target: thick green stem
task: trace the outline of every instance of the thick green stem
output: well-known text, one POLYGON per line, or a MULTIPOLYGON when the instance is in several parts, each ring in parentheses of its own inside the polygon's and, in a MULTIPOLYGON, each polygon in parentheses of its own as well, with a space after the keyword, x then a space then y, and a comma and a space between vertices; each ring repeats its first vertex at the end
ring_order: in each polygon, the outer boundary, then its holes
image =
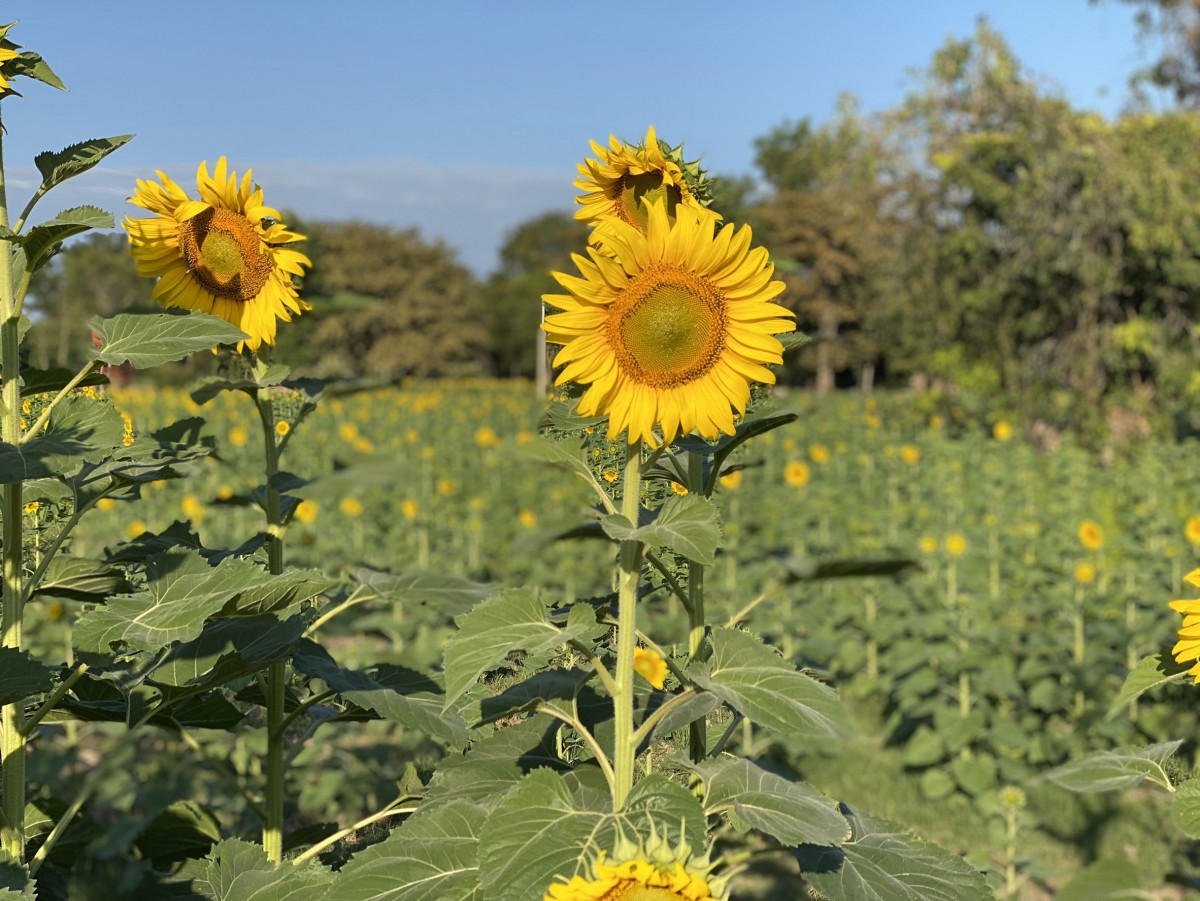
MULTIPOLYGON (((285 662, 269 663, 264 684, 267 707, 266 795, 263 828, 263 848, 269 861, 278 865, 282 860, 285 758, 284 751, 285 711, 287 668, 285 662)), ((263 429, 266 464, 266 512, 268 537, 267 542, 269 572, 276 575, 283 573, 283 531, 279 492, 271 483, 278 471, 279 449, 276 437, 274 412, 269 388, 259 388, 256 400, 263 429)), ((265 365, 257 362, 256 375, 262 375, 257 370, 265 365)))
MULTIPOLYGON (((3 822, 0 826, 0 846, 19 862, 24 860, 25 759, 24 712, 23 699, 4 706, 0 714, 0 764, 3 774, 3 822)), ((3 378, 3 417, 0 434, 5 443, 16 445, 20 442, 21 405, 19 367, 19 305, 12 286, 12 244, 0 243, 0 366, 3 378)), ((3 569, 3 605, 0 617, 0 642, 5 648, 22 648, 23 484, 16 482, 3 487, 2 513, 3 569)), ((0 156, 0 227, 9 225, 2 160, 0 156)))
MULTIPOLYGON (((689 600, 687 607, 689 618, 689 662, 701 659, 703 653, 706 628, 704 601, 704 565, 689 559, 687 588, 689 600)), ((698 763, 704 760, 707 755, 706 719, 702 717, 689 724, 689 753, 692 761, 698 763)), ((702 485, 702 459, 698 453, 688 452, 689 490, 702 485)))
MULTIPOLYGON (((643 545, 635 540, 621 541, 619 553, 617 648, 616 671, 614 675, 614 739, 612 800, 614 811, 621 811, 632 787, 636 749, 633 716, 634 651, 636 644, 636 609, 643 545)), ((624 473, 622 513, 635 527, 639 520, 641 445, 640 440, 628 446, 624 473)))

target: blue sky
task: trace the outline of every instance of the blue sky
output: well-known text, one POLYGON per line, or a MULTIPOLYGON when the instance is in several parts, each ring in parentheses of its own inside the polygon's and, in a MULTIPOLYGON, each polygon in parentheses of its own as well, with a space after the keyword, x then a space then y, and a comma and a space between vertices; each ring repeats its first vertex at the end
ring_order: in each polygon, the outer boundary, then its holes
POLYGON ((1005 36, 1026 68, 1080 107, 1116 116, 1127 96, 1127 76, 1150 58, 1137 42, 1131 7, 1112 0, 765 0, 601 4, 553 0, 312 0, 207 0, 202 4, 157 0, 5 0, 0 21, 21 20, 9 37, 46 58, 70 89, 66 94, 26 81, 2 107, 11 204, 19 208, 37 182, 32 156, 85 138, 133 132, 138 136, 97 169, 63 187, 38 206, 43 218, 67 206, 92 202, 123 216, 135 180, 160 169, 193 189, 196 164, 225 154, 239 171, 251 166, 270 203, 318 219, 365 219, 408 228, 445 240, 477 274, 490 271, 506 230, 547 209, 572 208, 574 169, 593 139, 605 142, 610 132, 637 141, 653 123, 660 136, 702 157, 712 173, 753 174, 753 140, 785 121, 829 119, 840 92, 853 92, 867 113, 893 106, 915 85, 912 75, 949 36, 968 36, 980 14, 1005 36))

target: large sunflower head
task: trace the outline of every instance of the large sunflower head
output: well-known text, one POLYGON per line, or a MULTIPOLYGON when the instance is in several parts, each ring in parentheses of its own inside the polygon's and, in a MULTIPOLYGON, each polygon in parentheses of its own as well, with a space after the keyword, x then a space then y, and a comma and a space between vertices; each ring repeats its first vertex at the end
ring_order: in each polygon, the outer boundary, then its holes
POLYGON ((734 413, 745 413, 752 382, 774 383, 774 375, 765 365, 782 363, 782 346, 774 335, 794 330, 793 313, 770 301, 783 290, 783 282, 772 281, 773 267, 764 248, 751 248, 751 229, 726 226, 714 235, 712 223, 685 216, 671 222, 664 202, 648 203, 646 233, 624 222, 610 221, 604 239, 614 257, 589 247, 589 258, 573 256, 581 276, 554 273, 569 295, 545 295, 542 299, 562 312, 547 316, 543 326, 550 342, 563 345, 554 362, 564 367, 556 383, 574 382, 590 386, 579 401, 579 413, 585 416, 608 415, 610 441, 627 428, 629 444, 640 439, 657 446, 656 427, 667 443, 694 430, 709 439, 734 432, 734 413))
POLYGON ((14 21, 5 25, 0 25, 0 96, 16 93, 9 80, 16 75, 9 63, 21 55, 18 51, 20 46, 10 41, 7 36, 9 30, 18 23, 14 21))
POLYGON ((601 851, 588 868, 587 875, 576 875, 566 883, 551 885, 542 901, 728 901, 727 883, 731 872, 718 877, 712 874, 718 864, 710 861, 707 855, 696 855, 682 837, 674 846, 651 825, 651 840, 634 842, 622 836, 611 858, 601 851))
POLYGON ((212 313, 238 327, 250 337, 238 344, 256 352, 263 343, 274 344, 278 319, 286 322, 312 307, 299 297, 292 276, 302 276, 311 261, 303 254, 284 246, 304 239, 286 228, 276 210, 263 204, 263 192, 253 182, 250 170, 239 180, 235 172, 228 172, 225 156, 219 159, 210 178, 205 162, 198 168, 197 185, 201 200, 193 200, 163 172, 156 172, 162 184, 140 180, 131 202, 156 214, 147 218, 124 218, 139 275, 158 279, 152 296, 165 306, 212 313))
POLYGON ((684 163, 681 147, 672 149, 658 141, 651 126, 642 145, 632 146, 610 135, 610 148, 605 148, 594 142, 590 145, 597 157, 577 166, 581 177, 573 183, 584 194, 575 199, 583 207, 575 213, 576 218, 595 225, 613 217, 645 232, 648 218, 647 205, 658 200, 665 205, 669 219, 674 220, 681 206, 699 217, 713 221, 721 218, 716 212, 708 209, 708 181, 697 163, 684 163))
MULTIPOLYGON (((1194 664, 1187 672, 1195 678, 1195 683, 1200 684, 1200 599, 1182 599, 1170 601, 1169 606, 1177 612, 1183 614, 1184 618, 1178 632, 1178 639, 1171 652, 1177 663, 1183 664, 1190 663, 1194 664)), ((1196 569, 1184 576, 1184 581, 1194 588, 1200 588, 1200 569, 1196 569)))

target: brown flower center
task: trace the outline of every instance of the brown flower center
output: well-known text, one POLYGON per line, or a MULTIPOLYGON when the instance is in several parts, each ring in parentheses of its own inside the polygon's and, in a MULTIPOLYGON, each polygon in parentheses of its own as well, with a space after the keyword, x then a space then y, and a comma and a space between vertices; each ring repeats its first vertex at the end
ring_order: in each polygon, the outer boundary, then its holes
POLYGON ((673 222, 675 218, 675 208, 682 201, 683 195, 679 186, 666 183, 661 173, 653 173, 631 174, 627 173, 617 182, 615 196, 617 213, 619 218, 643 232, 648 228, 648 213, 645 205, 655 201, 664 201, 669 220, 673 222))
POLYGON ((623 880, 602 896, 596 901, 677 901, 684 896, 667 889, 645 886, 634 880, 623 880))
POLYGON ((253 301, 268 281, 272 268, 272 260, 262 239, 249 220, 239 213, 223 208, 210 208, 183 223, 180 234, 180 244, 184 259, 194 278, 213 294, 245 302, 253 301))
POLYGON ((660 388, 671 388, 688 383, 705 374, 719 358, 724 348, 726 321, 724 297, 705 279, 674 267, 656 263, 635 277, 613 305, 608 327, 609 343, 623 371, 636 382, 660 388))

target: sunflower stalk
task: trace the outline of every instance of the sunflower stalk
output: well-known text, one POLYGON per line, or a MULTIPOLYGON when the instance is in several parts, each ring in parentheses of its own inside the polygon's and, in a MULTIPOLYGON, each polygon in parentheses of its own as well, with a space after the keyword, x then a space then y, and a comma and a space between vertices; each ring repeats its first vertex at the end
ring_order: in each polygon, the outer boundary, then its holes
MULTIPOLYGON (((704 596, 704 566, 693 560, 688 560, 688 582, 687 580, 689 629, 688 641, 690 662, 702 659, 706 630, 704 596)), ((692 761, 698 763, 703 761, 707 755, 706 719, 702 717, 689 723, 689 753, 692 761)), ((688 452, 688 490, 698 490, 703 483, 703 460, 698 453, 688 452)))
MULTIPOLYGON (((266 697, 267 717, 266 795, 263 825, 263 847, 269 862, 279 865, 282 861, 285 759, 284 748, 286 686, 288 676, 286 663, 281 661, 268 664, 263 686, 266 697)), ((280 447, 276 439, 274 408, 269 387, 257 388, 255 398, 263 429, 266 473, 265 495, 266 503, 268 566, 270 574, 279 575, 284 571, 283 530, 280 495, 273 482, 279 470, 280 447)), ((265 375, 269 362, 256 354, 254 360, 254 376, 258 381, 265 375)))
MULTIPOLYGON (((614 741, 612 798, 614 811, 620 812, 632 787, 636 749, 633 716, 634 651, 636 646, 636 611, 643 544, 636 540, 625 540, 620 543, 619 558, 617 652, 615 691, 613 696, 615 737, 614 741)), ((627 446, 623 485, 622 514, 635 526, 639 520, 642 441, 636 440, 627 446)))
MULTIPOLYGON (((20 699, 4 706, 0 714, 0 761, 3 789, 3 821, 0 825, 0 845, 17 861, 24 861, 25 762, 24 701, 20 699)), ((21 402, 19 369, 20 333, 20 303, 12 288, 12 244, 4 244, 0 249, 0 357, 3 379, 2 395, 3 409, 0 436, 6 444, 19 445, 21 436, 21 402)), ((22 587, 23 555, 23 483, 17 481, 3 486, 2 516, 3 566, 3 605, 0 617, 0 642, 5 648, 22 649, 23 608, 22 587)), ((0 147, 0 226, 8 227, 8 214, 2 152, 0 147)))

